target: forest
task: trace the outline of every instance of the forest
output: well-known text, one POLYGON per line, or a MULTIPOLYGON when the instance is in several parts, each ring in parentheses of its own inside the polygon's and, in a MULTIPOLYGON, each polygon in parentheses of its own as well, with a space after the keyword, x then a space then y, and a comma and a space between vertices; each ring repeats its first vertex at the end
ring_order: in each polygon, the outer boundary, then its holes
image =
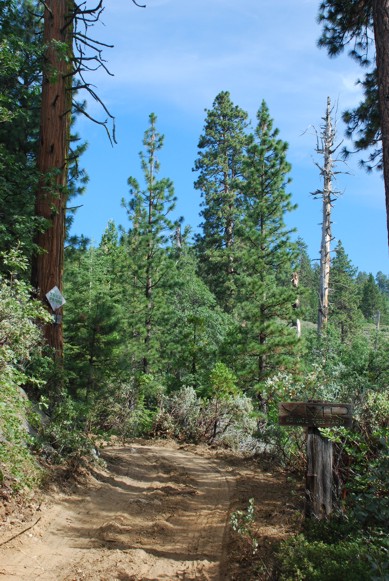
MULTIPOLYGON (((87 168, 83 168, 84 139, 73 131, 75 117, 87 114, 81 91, 100 101, 94 87, 85 80, 85 72, 104 64, 98 39, 93 41, 93 25, 98 19, 104 3, 88 10, 83 3, 24 0, 3 0, 0 9, 0 309, 0 491, 21 496, 26 488, 39 488, 47 476, 36 458, 55 465, 93 457, 97 439, 170 438, 180 441, 229 448, 251 456, 265 456, 291 472, 304 471, 304 429, 291 430, 278 425, 279 402, 319 400, 353 404, 353 427, 321 430, 334 445, 336 488, 332 518, 306 523, 300 534, 279 545, 274 579, 338 579, 334 563, 346 565, 342 579, 389 579, 389 275, 382 272, 362 272, 351 262, 339 236, 333 243, 330 215, 323 214, 321 260, 312 260, 302 237, 286 225, 294 221, 287 145, 264 99, 254 120, 232 100, 228 90, 219 92, 206 112, 194 167, 195 189, 202 200, 201 223, 183 227, 184 219, 174 219, 176 198, 173 180, 163 177, 159 159, 165 140, 158 128, 158 113, 149 113, 139 160, 143 180, 128 176, 128 195, 121 201, 129 220, 124 224, 109 223, 98 244, 70 233, 79 198, 87 186, 87 168), (54 287, 62 294, 54 308, 46 296, 54 287)), ((367 71, 363 104, 343 115, 350 135, 367 157, 366 166, 376 165, 389 189, 388 131, 377 97, 384 82, 380 67, 367 71)), ((354 57, 362 61, 369 30, 389 35, 388 16, 386 32, 374 29, 374 2, 362 2, 367 8, 356 25, 352 17, 358 3, 332 1, 318 5, 323 31, 321 44, 333 55, 342 50, 341 42, 348 35, 355 42, 354 57)), ((335 170, 331 165, 331 106, 319 129, 322 187, 315 195, 327 210, 337 205, 331 181, 335 170)))

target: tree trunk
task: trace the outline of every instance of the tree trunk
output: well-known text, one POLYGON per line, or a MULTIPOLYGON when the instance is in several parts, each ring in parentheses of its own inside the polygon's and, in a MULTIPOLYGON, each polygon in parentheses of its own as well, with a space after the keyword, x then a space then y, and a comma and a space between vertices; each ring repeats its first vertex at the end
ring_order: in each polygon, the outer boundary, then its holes
MULTIPOLYGON (((36 194, 35 210, 37 216, 44 219, 47 227, 36 235, 35 243, 43 250, 34 257, 32 271, 32 283, 43 301, 47 292, 56 286, 62 291, 64 255, 65 219, 67 192, 67 163, 71 114, 72 52, 72 38, 71 11, 73 0, 46 0, 44 15, 44 41, 46 48, 43 76, 39 150, 37 163, 40 178, 36 194)), ((61 324, 48 324, 44 330, 49 346, 53 348, 57 359, 63 359, 63 333, 61 324)))
POLYGON ((305 517, 312 518, 322 519, 327 517, 332 511, 332 490, 333 492, 332 479, 333 450, 331 441, 321 436, 320 431, 316 428, 308 427, 307 446, 307 463, 306 486, 306 494, 305 517))
POLYGON ((318 322, 318 333, 320 334, 328 322, 329 298, 330 261, 331 239, 332 241, 331 226, 332 190, 333 163, 332 158, 332 153, 334 141, 334 132, 332 127, 331 114, 331 104, 330 99, 328 96, 323 138, 323 146, 320 151, 324 156, 324 162, 322 172, 324 180, 322 197, 323 201, 322 212, 323 212, 322 231, 322 236, 320 254, 320 280, 319 299, 318 322))
POLYGON ((375 39, 377 75, 378 81, 378 94, 383 156, 383 170, 385 189, 386 213, 387 222, 388 244, 389 246, 389 0, 373 0, 372 4, 373 8, 374 35, 375 39))
MULTIPOLYGON (((301 322, 297 314, 295 321, 292 323, 296 330, 297 337, 301 339, 301 322)), ((292 286, 297 290, 299 286, 299 276, 298 272, 294 272, 292 275, 292 286)), ((298 297, 296 295, 296 299, 293 305, 293 308, 296 309, 296 313, 298 313, 298 310, 300 306, 300 301, 298 297)))

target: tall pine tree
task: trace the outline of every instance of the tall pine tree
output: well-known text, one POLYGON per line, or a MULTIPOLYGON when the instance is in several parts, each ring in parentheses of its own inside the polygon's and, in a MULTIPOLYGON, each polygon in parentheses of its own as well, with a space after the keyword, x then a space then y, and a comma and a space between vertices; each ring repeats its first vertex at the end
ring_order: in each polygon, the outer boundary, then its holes
POLYGON ((163 146, 164 136, 158 133, 156 126, 157 117, 153 113, 149 117, 150 126, 145 133, 143 142, 144 148, 140 155, 146 188, 141 188, 137 180, 133 177, 128 178, 130 189, 130 200, 122 203, 127 210, 131 225, 128 237, 128 250, 130 258, 130 278, 134 292, 137 297, 136 314, 132 322, 134 339, 138 342, 139 352, 138 364, 144 374, 154 371, 158 341, 156 320, 161 291, 169 282, 169 273, 170 265, 165 247, 175 231, 175 225, 169 217, 175 206, 174 186, 169 178, 157 179, 160 168, 158 155, 163 146))
POLYGON ((290 369, 296 367, 296 350, 298 343, 296 332, 289 326, 295 316, 293 312, 297 290, 291 285, 292 265, 296 259, 296 246, 291 240, 290 235, 292 231, 286 227, 284 219, 286 213, 296 209, 286 188, 290 182, 289 174, 291 167, 286 158, 287 143, 278 138, 279 131, 274 129, 267 105, 263 100, 257 115, 257 124, 254 135, 251 136, 244 167, 246 182, 243 189, 243 215, 238 232, 241 247, 239 259, 240 303, 237 309, 237 314, 241 320, 239 343, 240 356, 244 362, 244 380, 247 385, 259 384, 270 375, 281 369, 290 369))
POLYGON ((223 91, 216 96, 212 109, 208 110, 203 133, 198 144, 199 153, 193 169, 200 173, 194 187, 200 191, 203 198, 203 209, 201 213, 203 220, 203 234, 197 237, 197 246, 200 259, 201 274, 221 306, 229 312, 233 309, 236 293, 236 228, 241 216, 241 204, 243 180, 243 163, 247 139, 245 131, 248 125, 248 114, 232 103, 229 92, 223 91))

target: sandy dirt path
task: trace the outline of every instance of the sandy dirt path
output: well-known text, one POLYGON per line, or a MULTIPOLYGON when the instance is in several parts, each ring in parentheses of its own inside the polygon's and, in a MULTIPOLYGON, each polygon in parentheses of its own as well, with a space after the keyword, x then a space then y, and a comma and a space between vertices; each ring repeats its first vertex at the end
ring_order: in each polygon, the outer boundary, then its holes
POLYGON ((216 460, 199 456, 185 450, 149 445, 136 444, 126 447, 110 447, 101 454, 107 468, 94 468, 87 487, 80 487, 71 495, 57 497, 54 503, 38 513, 30 529, 7 543, 7 533, 0 537, 0 581, 73 581, 92 580, 105 581, 222 580, 226 578, 225 566, 226 534, 235 477, 220 468, 216 460))
POLYGON ((102 451, 104 466, 91 468, 75 480, 69 489, 64 488, 62 479, 60 492, 51 492, 38 511, 39 499, 32 503, 35 507, 29 517, 15 506, 0 518, 0 581, 268 581, 274 578, 272 572, 274 549, 281 540, 296 532, 301 506, 301 496, 288 475, 260 458, 250 460, 231 453, 194 446, 180 446, 172 441, 144 442, 123 446, 111 446, 102 451), (255 501, 255 520, 253 531, 258 544, 255 556, 247 539, 233 532, 229 523, 231 512, 246 509, 250 498, 255 501))

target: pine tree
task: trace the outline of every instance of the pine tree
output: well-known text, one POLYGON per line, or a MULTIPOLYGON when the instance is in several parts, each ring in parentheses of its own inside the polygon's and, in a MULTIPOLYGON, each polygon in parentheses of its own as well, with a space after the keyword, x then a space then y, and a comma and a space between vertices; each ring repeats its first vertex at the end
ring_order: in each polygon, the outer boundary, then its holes
POLYGON ((0 219, 0 249, 7 251, 20 243, 26 256, 31 256, 33 247, 32 242, 34 231, 38 226, 38 222, 34 216, 34 192, 37 176, 35 167, 39 125, 40 90, 42 47, 40 39, 41 25, 37 3, 29 0, 22 1, 3 1, 0 8, 0 219))
POLYGON ((289 325, 295 317, 293 313, 297 290, 291 285, 292 265, 296 259, 296 248, 290 237, 291 231, 286 228, 284 220, 285 213, 295 209, 290 196, 286 189, 290 182, 289 174, 291 167, 286 158, 287 143, 278 138, 279 130, 274 128, 267 105, 263 100, 257 115, 257 125, 254 134, 250 138, 245 165, 245 174, 246 182, 243 189, 243 215, 238 232, 241 249, 239 258, 240 302, 236 310, 241 322, 239 342, 240 357, 244 360, 244 380, 247 386, 261 382, 277 370, 296 367, 296 351, 298 344, 296 333, 289 325))
POLYGON ((389 297, 389 277, 385 275, 382 271, 379 271, 376 275, 376 282, 381 292, 389 297))
POLYGON ((198 389, 203 387, 211 369, 218 359, 221 347, 231 324, 231 318, 217 304, 216 299, 197 273, 197 262, 193 250, 183 239, 180 248, 173 252, 172 268, 170 274, 170 287, 166 290, 163 323, 164 340, 161 344, 160 353, 166 373, 169 387, 174 389, 190 385, 198 389))
POLYGON ((203 209, 201 213, 203 220, 203 234, 197 237, 197 244, 200 261, 200 272, 221 306, 230 312, 233 308, 236 292, 235 276, 237 267, 236 262, 236 228, 241 216, 241 203, 243 179, 243 162, 247 138, 245 131, 248 125, 248 114, 232 103, 229 92, 224 91, 218 94, 213 103, 213 108, 207 112, 203 135, 199 139, 199 153, 193 169, 200 173, 194 187, 200 191, 203 198, 203 209))
POLYGON ((372 274, 369 274, 366 281, 364 283, 362 289, 362 294, 360 304, 360 308, 362 312, 366 319, 371 321, 376 317, 378 312, 381 310, 383 305, 382 296, 372 274))
POLYGON ((359 309, 359 300, 358 289, 355 279, 357 270, 352 264, 340 240, 335 249, 335 254, 332 260, 331 268, 330 307, 329 321, 334 327, 338 328, 342 342, 345 342, 359 326, 361 322, 361 312, 359 309))
POLYGON ((152 372, 155 361, 158 341, 156 334, 156 312, 160 298, 160 293, 164 286, 168 284, 170 265, 166 250, 166 245, 175 232, 175 226, 169 217, 175 206, 174 186, 169 178, 157 179, 160 168, 158 155, 163 146, 164 136, 158 133, 156 127, 157 118, 154 113, 149 116, 150 127, 145 133, 143 142, 144 151, 140 153, 141 164, 145 181, 145 189, 141 189, 139 183, 133 176, 127 180, 130 187, 130 201, 123 203, 127 210, 131 225, 127 240, 130 263, 131 283, 137 299, 136 334, 140 352, 141 366, 142 371, 146 374, 152 372))
POLYGON ((73 398, 91 405, 99 398, 113 379, 119 381, 125 370, 124 359, 122 355, 124 344, 124 330, 123 319, 126 305, 121 299, 119 284, 123 279, 117 271, 120 248, 116 245, 101 244, 99 248, 74 251, 67 257, 64 281, 67 300, 64 310, 66 315, 64 328, 65 344, 65 368, 68 378, 69 391, 73 398))
POLYGON ((318 302, 319 276, 318 268, 313 267, 312 262, 308 254, 308 248, 306 243, 299 237, 297 240, 297 250, 298 254, 295 269, 299 276, 300 290, 301 317, 305 320, 316 323, 317 322, 318 302))

